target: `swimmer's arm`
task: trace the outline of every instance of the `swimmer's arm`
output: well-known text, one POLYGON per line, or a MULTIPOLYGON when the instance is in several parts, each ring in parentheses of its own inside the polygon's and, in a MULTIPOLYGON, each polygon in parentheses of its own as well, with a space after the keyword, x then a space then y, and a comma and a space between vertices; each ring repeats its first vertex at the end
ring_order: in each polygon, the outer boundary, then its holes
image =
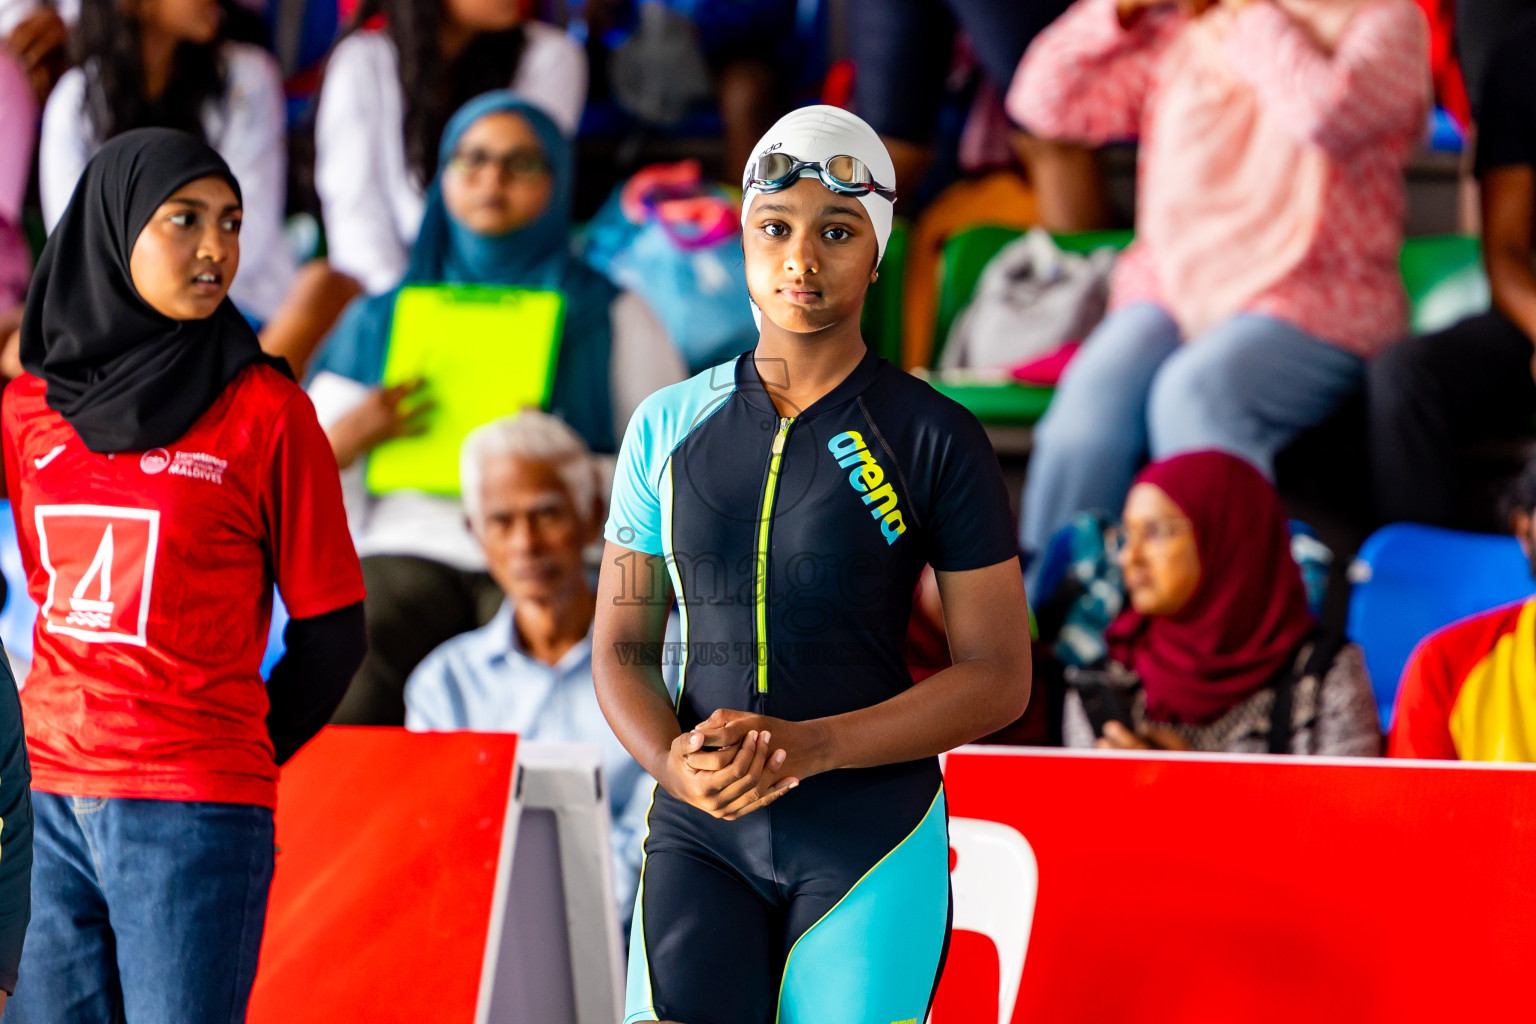
POLYGON ((855 712, 793 724, 725 710, 696 727, 708 746, 728 746, 749 729, 772 728, 775 744, 789 748, 789 758, 782 771, 803 778, 825 771, 902 762, 934 756, 997 731, 1017 719, 1028 703, 1032 678, 1027 607, 1018 560, 1012 559, 983 569, 936 573, 954 664, 885 702, 855 712))
POLYGON ((672 601, 672 589, 663 558, 608 543, 605 547, 599 581, 596 614, 593 630, 593 673, 598 701, 615 735, 645 770, 660 781, 672 741, 682 732, 661 672, 661 660, 641 657, 664 642, 667 615, 672 601))
POLYGON ((1030 699, 1032 678, 1028 615, 1022 575, 1016 558, 981 569, 936 574, 954 664, 879 705, 827 719, 832 738, 828 755, 833 768, 854 768, 907 761, 932 756, 973 741, 1005 727, 1022 715, 1030 699))
POLYGON ((592 655, 594 682, 599 703, 613 732, 634 758, 670 795, 727 821, 771 803, 799 783, 797 779, 778 772, 771 786, 757 786, 765 771, 781 768, 786 755, 753 732, 743 728, 739 745, 705 769, 686 764, 687 754, 700 750, 704 740, 698 732, 683 733, 661 673, 661 647, 673 592, 663 559, 608 542, 605 547, 599 582, 592 655))

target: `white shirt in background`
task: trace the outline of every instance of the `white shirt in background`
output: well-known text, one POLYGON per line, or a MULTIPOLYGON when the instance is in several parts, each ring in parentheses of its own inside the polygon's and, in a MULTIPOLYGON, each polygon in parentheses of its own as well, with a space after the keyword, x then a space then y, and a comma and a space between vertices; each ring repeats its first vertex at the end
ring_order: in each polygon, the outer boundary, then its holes
MULTIPOLYGON (((240 266, 229 292, 241 310, 259 320, 268 320, 285 298, 297 269, 283 231, 286 197, 287 167, 285 102, 279 68, 269 53, 255 46, 227 41, 222 47, 227 86, 223 100, 206 104, 202 119, 205 135, 214 149, 225 159, 239 184, 243 200, 240 266)), ((50 96, 44 112, 39 147, 39 182, 45 225, 50 232, 63 214, 87 162, 99 146, 84 108, 87 80, 85 70, 77 66, 65 73, 50 96)))
MULTIPOLYGON (((0 0, 0 39, 7 38, 17 26, 43 4, 37 0, 0 0)), ((80 0, 56 0, 53 4, 68 27, 73 27, 78 21, 80 10, 80 0)))
MULTIPOLYGON (((391 289, 402 277, 424 213, 424 192, 407 163, 404 139, 404 111, 397 53, 391 40, 382 32, 363 31, 352 34, 337 45, 328 63, 317 110, 315 187, 322 205, 330 263, 355 278, 372 294, 391 289)), ((574 135, 586 99, 588 62, 580 45, 559 29, 537 21, 525 25, 526 44, 510 87, 547 112, 566 135, 574 135)))

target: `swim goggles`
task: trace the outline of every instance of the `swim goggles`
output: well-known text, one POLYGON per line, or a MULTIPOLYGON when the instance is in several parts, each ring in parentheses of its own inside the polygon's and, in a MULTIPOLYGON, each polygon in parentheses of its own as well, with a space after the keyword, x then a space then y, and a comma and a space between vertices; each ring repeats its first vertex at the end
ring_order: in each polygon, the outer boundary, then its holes
POLYGON ((848 195, 863 195, 874 193, 894 203, 896 196, 896 189, 883 186, 876 182, 864 162, 849 155, 834 155, 823 162, 803 161, 781 152, 771 152, 759 157, 753 165, 747 181, 748 189, 766 193, 781 191, 793 185, 800 178, 802 170, 813 169, 825 187, 836 193, 848 195))

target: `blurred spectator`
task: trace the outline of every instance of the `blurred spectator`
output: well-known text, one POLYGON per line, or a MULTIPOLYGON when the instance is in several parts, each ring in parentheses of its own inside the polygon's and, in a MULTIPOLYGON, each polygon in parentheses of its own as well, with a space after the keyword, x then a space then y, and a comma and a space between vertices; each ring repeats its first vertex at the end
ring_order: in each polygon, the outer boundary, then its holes
MULTIPOLYGON (((506 602, 489 625, 449 640, 430 654, 411 675, 405 692, 407 728, 417 731, 515 732, 524 740, 595 744, 601 748, 611 813, 616 890, 622 917, 627 918, 634 900, 652 781, 613 735, 598 704, 592 678, 591 635, 596 599, 583 563, 584 549, 598 538, 603 520, 598 471, 582 439, 554 416, 531 410, 481 426, 465 440, 461 464, 465 506, 471 526, 506 602)), ((676 658, 665 658, 662 671, 670 689, 676 690, 676 658)), ((668 642, 676 643, 678 627, 675 617, 669 626, 668 642)))
MULTIPOLYGON (((426 215, 404 284, 453 283, 506 285, 561 290, 568 300, 551 398, 551 407, 597 452, 611 453, 633 409, 652 391, 683 378, 685 369, 663 330, 645 305, 570 256, 568 239, 573 147, 542 110, 504 90, 476 98, 458 113, 443 134, 440 172, 428 194, 426 215)), ((366 500, 353 519, 368 588, 370 652, 338 715, 337 721, 397 725, 403 718, 402 691, 409 672, 439 643, 484 623, 500 598, 478 544, 466 528, 461 502, 405 490, 366 500)), ((379 389, 398 291, 354 302, 318 357, 310 391, 344 469, 382 442, 413 428, 411 415, 402 408, 409 388, 379 389)))
POLYGON ((607 78, 612 97, 619 107, 648 126, 666 128, 680 123, 714 91, 723 127, 723 167, 730 169, 746 165, 753 144, 790 105, 808 63, 806 54, 797 51, 797 0, 587 0, 584 13, 588 32, 613 48, 608 55, 607 78))
POLYGON ((248 318, 260 322, 270 318, 284 300, 296 272, 283 231, 287 172, 285 103, 279 69, 269 52, 222 38, 223 13, 217 0, 172 0, 128 8, 114 0, 83 0, 75 41, 80 64, 61 77, 44 110, 39 155, 40 192, 46 225, 51 232, 61 216, 89 159, 102 142, 132 128, 158 126, 184 130, 207 142, 226 160, 240 185, 244 203, 240 267, 230 296, 248 318))
POLYGON ((1305 428, 1323 420, 1361 385, 1367 359, 1402 334, 1408 307, 1397 266, 1406 196, 1402 168, 1422 134, 1428 99, 1424 18, 1410 0, 1222 0, 1184 0, 1181 8, 1155 0, 1082 0, 1037 39, 1025 57, 1008 99, 1014 117, 1038 134, 1093 143, 1140 134, 1137 240, 1116 265, 1109 314, 1068 368, 1037 431, 1024 502, 1020 542, 1031 556, 1078 510, 1115 508, 1141 459, 1200 449, 1230 450, 1269 474, 1274 454, 1305 428))
POLYGON ((1483 254, 1494 308, 1434 334, 1409 339, 1387 351, 1370 367, 1369 380, 1372 462, 1379 515, 1383 521, 1411 520, 1436 525, 1456 525, 1463 490, 1457 449, 1466 442, 1490 436, 1528 435, 1536 408, 1536 366, 1532 348, 1536 335, 1536 56, 1536 17, 1527 17, 1509 31, 1491 57, 1481 96, 1481 119, 1477 135, 1475 169, 1481 188, 1483 254))
MULTIPOLYGON (((29 83, 36 103, 41 106, 68 65, 68 29, 59 9, 54 4, 32 0, 0 0, 0 48, 8 51, 17 60, 29 83)), ((71 2, 71 16, 78 16, 78 4, 71 2)))
MULTIPOLYGON (((1378 756, 1381 740, 1374 698, 1360 649, 1352 644, 1337 647, 1320 637, 1308 610, 1301 575, 1292 557, 1285 511, 1274 488, 1245 461, 1219 452, 1198 452, 1152 464, 1138 476, 1125 504, 1119 559, 1130 607, 1108 629, 1111 662, 1108 687, 1124 699, 1118 714, 1097 713, 1108 720, 1096 745, 1114 749, 1166 748, 1243 753, 1281 752, 1347 756, 1378 756), (1274 735, 1276 707, 1289 705, 1289 741, 1274 735)), ((1068 693, 1063 725, 1065 745, 1085 748, 1097 742, 1081 688, 1068 693)))
MULTIPOLYGON (((1031 40, 1067 8, 1067 0, 863 0, 848 6, 850 54, 855 65, 854 104, 858 113, 880 133, 895 163, 897 186, 914 194, 931 160, 946 78, 952 64, 957 23, 964 30, 987 82, 998 97, 1005 93, 1031 40)), ((1010 140, 1035 191, 1039 222, 1050 230, 1069 231, 1102 226, 1106 213, 1095 158, 1090 150, 1014 131, 1010 140)))
POLYGON ((1492 55, 1511 34, 1511 28, 1536 11, 1536 4, 1531 0, 1457 0, 1449 5, 1453 8, 1455 25, 1454 48, 1465 83, 1474 120, 1480 121, 1483 115, 1483 90, 1489 80, 1492 55))
POLYGON ((407 267, 410 251, 422 222, 426 187, 438 170, 439 142, 450 115, 473 96, 510 86, 546 112, 569 138, 576 130, 588 90, 586 57, 579 45, 554 26, 525 20, 521 0, 369 0, 358 12, 357 23, 364 26, 379 12, 386 18, 383 30, 359 30, 339 42, 327 65, 317 110, 315 186, 322 204, 331 264, 375 294, 396 286, 407 267))
MULTIPOLYGON (((1536 762, 1536 597, 1525 601, 1479 614, 1438 630, 1422 642, 1411 655, 1401 679, 1389 742, 1389 757, 1536 762)), ((1536 464, 1533 460, 1510 488, 1503 503, 1506 520, 1536 571, 1536 464)))
POLYGON ((705 55, 713 73, 724 130, 724 165, 729 179, 752 158, 751 147, 791 105, 790 92, 795 83, 787 77, 794 67, 796 0, 691 0, 692 13, 705 55))
POLYGON ((36 108, 28 81, 20 64, 0 49, 0 343, 4 343, 18 327, 31 265, 30 255, 23 227, 23 208, 29 183, 36 130, 36 108))

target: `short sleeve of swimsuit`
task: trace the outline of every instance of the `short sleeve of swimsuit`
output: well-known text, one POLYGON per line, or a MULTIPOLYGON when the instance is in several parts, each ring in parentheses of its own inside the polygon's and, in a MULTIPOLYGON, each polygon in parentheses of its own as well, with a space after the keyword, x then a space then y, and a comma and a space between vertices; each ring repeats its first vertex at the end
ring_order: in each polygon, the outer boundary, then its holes
POLYGON ((604 536, 610 542, 654 556, 668 552, 662 531, 670 525, 670 490, 673 453, 689 434, 731 397, 735 387, 731 364, 723 364, 653 393, 638 406, 628 425, 619 452, 604 536))
POLYGON ((655 419, 659 417, 654 395, 637 409, 628 426, 619 451, 613 484, 608 518, 604 532, 605 539, 614 544, 653 555, 661 555, 661 511, 653 474, 655 419))
POLYGON ((937 571, 956 572, 982 568, 1016 557, 1018 553, 1008 497, 996 454, 983 428, 968 411, 956 406, 948 411, 947 439, 934 465, 935 489, 930 516, 930 563, 937 571))

